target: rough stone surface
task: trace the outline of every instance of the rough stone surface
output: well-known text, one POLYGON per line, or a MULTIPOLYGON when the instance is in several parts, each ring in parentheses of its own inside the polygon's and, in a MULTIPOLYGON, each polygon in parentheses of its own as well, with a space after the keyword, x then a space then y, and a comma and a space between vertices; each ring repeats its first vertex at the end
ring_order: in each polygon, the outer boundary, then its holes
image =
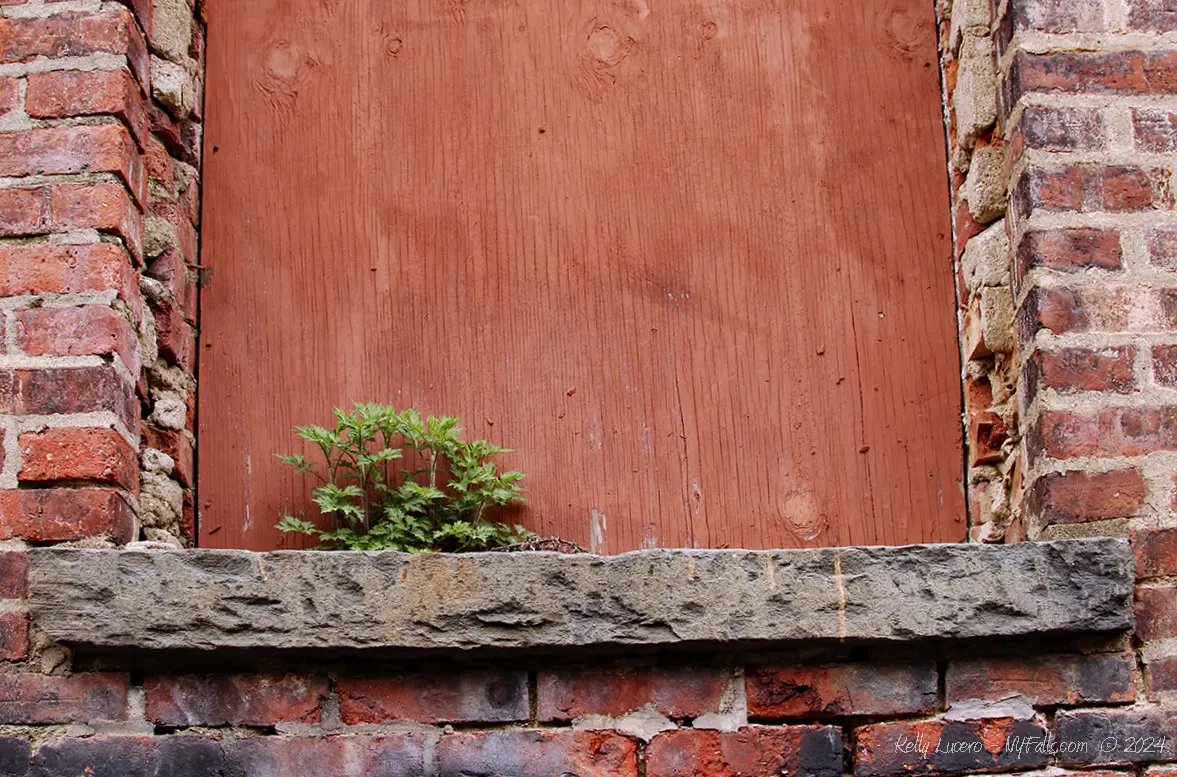
POLYGON ((968 292, 972 293, 983 287, 1008 285, 1010 280, 1009 271, 1009 241, 1006 233, 1004 219, 989 226, 986 230, 968 241, 961 258, 961 262, 965 285, 968 292))
POLYGON ((992 40, 966 35, 961 48, 958 82, 954 95, 958 132, 958 143, 967 148, 971 148, 975 142, 997 120, 997 82, 992 40))
POLYGON ((348 552, 135 551, 41 548, 30 550, 30 607, 40 628, 58 641, 74 645, 154 649, 213 648, 564 648, 585 646, 702 644, 847 638, 902 641, 936 637, 971 638, 1047 632, 1112 631, 1129 628, 1134 562, 1129 543, 1116 538, 997 546, 957 544, 778 551, 708 550, 649 550, 608 557, 535 553, 446 555, 348 552))
POLYGON ((1005 213, 1006 199, 1005 172, 1005 152, 1003 146, 986 146, 976 150, 973 154, 965 185, 966 192, 970 213, 977 222, 983 224, 991 222, 1002 217, 1005 213))

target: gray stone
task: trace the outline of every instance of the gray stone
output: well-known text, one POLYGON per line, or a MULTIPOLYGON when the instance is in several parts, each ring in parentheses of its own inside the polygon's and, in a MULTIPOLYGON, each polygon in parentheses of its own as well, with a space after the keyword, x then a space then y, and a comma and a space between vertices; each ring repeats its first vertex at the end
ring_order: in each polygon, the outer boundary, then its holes
POLYGON ((991 13, 989 0, 954 0, 951 9, 951 20, 949 41, 952 51, 957 51, 961 44, 963 37, 967 33, 980 37, 986 36, 990 33, 991 13))
POLYGON ((979 223, 986 224, 1004 216, 1006 204, 1005 163, 1005 152, 1002 146, 987 146, 978 149, 973 153, 965 184, 966 196, 972 216, 979 223))
POLYGON ((961 261, 966 290, 971 294, 981 287, 1010 285, 1009 267, 1010 261, 1009 242, 1005 227, 1005 221, 1001 220, 993 224, 982 232, 969 239, 962 254, 961 261))
POLYGON ((47 548, 30 549, 30 607, 40 628, 65 645, 108 648, 179 649, 474 649, 478 648, 549 649, 620 646, 711 646, 826 639, 902 641, 1124 630, 1130 627, 1134 564, 1129 544, 1118 538, 992 546, 963 544, 772 551, 714 550, 649 550, 608 557, 549 553, 403 554, 388 552, 105 551, 47 548))
POLYGON ((997 120, 997 78, 992 40, 966 35, 961 49, 957 86, 953 94, 953 104, 955 108, 957 121, 957 143, 966 148, 972 148, 977 138, 981 137, 997 120))

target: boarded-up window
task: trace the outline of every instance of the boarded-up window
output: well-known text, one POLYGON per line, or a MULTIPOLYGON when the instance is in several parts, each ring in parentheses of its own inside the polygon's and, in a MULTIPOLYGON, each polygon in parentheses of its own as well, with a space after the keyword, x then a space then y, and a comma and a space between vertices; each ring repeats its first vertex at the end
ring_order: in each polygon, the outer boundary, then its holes
POLYGON ((560 0, 210 0, 203 258, 212 278, 203 292, 199 427, 199 532, 202 545, 266 549, 285 543, 272 526, 286 509, 304 507, 306 486, 271 455, 298 449, 293 424, 329 421, 330 407, 361 399, 462 416, 469 433, 516 449, 504 463, 528 472, 525 525, 610 553, 647 546, 782 547, 961 540, 964 536, 959 384, 944 149, 933 8, 924 0, 560 0))

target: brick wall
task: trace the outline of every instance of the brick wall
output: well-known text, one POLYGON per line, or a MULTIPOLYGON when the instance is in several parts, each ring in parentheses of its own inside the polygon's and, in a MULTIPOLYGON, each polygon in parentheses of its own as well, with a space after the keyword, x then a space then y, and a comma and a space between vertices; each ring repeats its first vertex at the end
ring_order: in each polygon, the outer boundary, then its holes
POLYGON ((0 3, 0 539, 34 542, 156 540, 172 546, 192 534, 195 324, 199 213, 200 85, 203 56, 203 25, 185 0, 131 2, 6 0, 0 3))
POLYGON ((1177 144, 1177 9, 1160 0, 940 0, 939 7, 959 294, 971 539, 992 542, 1093 534, 1133 535, 1138 558, 1135 635, 1005 645, 929 646, 921 650, 825 648, 806 655, 647 658, 644 665, 523 663, 464 669, 442 661, 410 666, 342 659, 310 664, 258 658, 240 672, 74 654, 48 640, 27 616, 27 543, 177 542, 191 537, 198 259, 202 12, 182 0, 0 0, 0 775, 254 775, 435 774, 800 775, 869 777, 1004 772, 1172 777, 1177 753, 1177 403, 1177 231, 1171 175, 1177 144))

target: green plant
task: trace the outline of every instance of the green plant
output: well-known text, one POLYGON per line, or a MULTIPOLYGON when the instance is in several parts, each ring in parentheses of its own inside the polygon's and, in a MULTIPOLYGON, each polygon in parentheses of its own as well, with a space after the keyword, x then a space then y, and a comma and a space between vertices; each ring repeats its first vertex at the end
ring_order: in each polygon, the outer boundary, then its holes
POLYGON ((322 513, 333 517, 333 529, 321 530, 312 522, 287 515, 276 526, 282 531, 316 536, 326 549, 460 552, 496 549, 535 538, 523 528, 486 520, 486 508, 522 501, 519 471, 499 472, 490 458, 509 451, 482 440, 463 442, 457 417, 424 417, 414 408, 399 412, 385 405, 356 403, 351 413, 336 407, 334 429, 311 425, 294 428, 298 436, 317 447, 325 459, 324 470, 301 454, 277 456, 281 461, 321 481, 310 494, 322 513))

